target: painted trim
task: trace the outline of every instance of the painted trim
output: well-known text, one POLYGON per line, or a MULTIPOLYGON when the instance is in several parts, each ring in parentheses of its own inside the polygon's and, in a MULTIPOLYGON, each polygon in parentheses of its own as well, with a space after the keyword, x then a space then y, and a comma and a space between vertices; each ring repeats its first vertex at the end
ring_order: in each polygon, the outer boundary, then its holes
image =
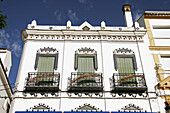
MULTIPOLYGON (((159 72, 163 73, 165 71, 161 68, 159 68, 158 69, 157 64, 160 64, 160 62, 158 54, 153 54, 153 56, 155 64, 155 68, 157 73, 161 73, 159 72)), ((158 74, 159 79, 161 82, 164 78, 164 74, 158 74)))
POLYGON ((152 50, 167 51, 170 51, 170 46, 149 46, 149 49, 152 50))
POLYGON ((155 65, 159 64, 160 62, 158 55, 159 54, 153 54, 153 58, 154 58, 155 65))
POLYGON ((144 19, 146 27, 146 29, 147 31, 150 44, 150 46, 155 46, 155 41, 154 43, 153 35, 151 29, 150 24, 148 19, 144 19))
POLYGON ((145 14, 144 19, 170 19, 170 16, 146 16, 145 14))
POLYGON ((166 90, 170 90, 170 76, 164 79, 160 82, 159 83, 159 88, 162 89, 166 90))

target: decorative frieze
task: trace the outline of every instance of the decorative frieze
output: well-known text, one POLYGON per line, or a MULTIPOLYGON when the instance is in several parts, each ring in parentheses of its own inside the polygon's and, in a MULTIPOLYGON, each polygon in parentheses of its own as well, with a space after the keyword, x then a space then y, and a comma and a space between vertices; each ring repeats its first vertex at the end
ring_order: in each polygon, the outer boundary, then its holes
POLYGON ((96 53, 98 52, 93 49, 85 47, 84 49, 83 47, 75 51, 76 54, 98 54, 96 53))
POLYGON ((38 105, 34 105, 34 107, 30 107, 29 109, 26 109, 26 111, 57 111, 51 107, 48 107, 50 106, 43 104, 45 103, 39 103, 38 105))
POLYGON ((113 52, 113 54, 134 54, 134 51, 130 49, 126 48, 117 48, 119 49, 115 49, 113 52))
POLYGON ((122 108, 120 108, 122 109, 117 111, 124 112, 148 112, 146 110, 142 110, 144 109, 140 107, 135 105, 136 104, 128 104, 128 105, 122 108))
POLYGON ((104 35, 99 36, 101 35, 28 35, 27 39, 38 40, 96 40, 97 42, 97 40, 101 41, 99 40, 110 41, 131 41, 129 42, 143 41, 143 37, 141 36, 127 36, 107 35, 108 36, 104 35))
POLYGON ((86 103, 82 105, 80 105, 80 106, 75 108, 75 109, 70 110, 72 111, 102 111, 102 110, 96 107, 86 103))

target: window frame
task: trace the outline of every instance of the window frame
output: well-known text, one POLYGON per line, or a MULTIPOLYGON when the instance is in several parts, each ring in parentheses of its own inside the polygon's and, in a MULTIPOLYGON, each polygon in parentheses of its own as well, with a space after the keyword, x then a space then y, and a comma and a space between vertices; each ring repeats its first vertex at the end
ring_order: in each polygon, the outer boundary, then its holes
POLYGON ((55 57, 55 59, 54 62, 55 60, 54 65, 54 70, 57 70, 58 66, 58 53, 54 54, 47 54, 37 53, 36 56, 35 64, 34 69, 37 70, 38 66, 39 58, 40 56, 47 57, 55 57))
POLYGON ((114 63, 114 67, 117 72, 118 69, 117 58, 132 58, 133 62, 134 70, 137 71, 137 64, 136 59, 134 54, 129 55, 128 53, 128 55, 122 54, 115 54, 113 55, 114 63))
POLYGON ((78 68, 78 57, 89 57, 87 56, 92 57, 94 57, 94 68, 97 72, 98 67, 97 58, 97 54, 75 54, 75 58, 74 62, 75 60, 74 65, 75 63, 74 68, 76 71, 78 68))

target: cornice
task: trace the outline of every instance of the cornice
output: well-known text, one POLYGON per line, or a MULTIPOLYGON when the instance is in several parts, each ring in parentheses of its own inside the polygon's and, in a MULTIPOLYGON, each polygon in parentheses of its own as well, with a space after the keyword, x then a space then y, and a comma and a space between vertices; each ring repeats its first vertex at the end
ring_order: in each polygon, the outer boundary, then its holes
POLYGON ((144 14, 144 18, 147 19, 170 19, 170 11, 146 11, 144 14))
POLYGON ((139 31, 132 30, 128 31, 108 30, 104 31, 100 30, 101 31, 97 30, 84 31, 80 30, 39 30, 33 29, 35 30, 30 29, 26 29, 22 31, 22 39, 25 40, 29 39, 44 40, 102 40, 100 39, 107 40, 127 40, 131 41, 135 39, 136 38, 138 40, 142 40, 144 35, 146 34, 146 30, 137 30, 139 31))

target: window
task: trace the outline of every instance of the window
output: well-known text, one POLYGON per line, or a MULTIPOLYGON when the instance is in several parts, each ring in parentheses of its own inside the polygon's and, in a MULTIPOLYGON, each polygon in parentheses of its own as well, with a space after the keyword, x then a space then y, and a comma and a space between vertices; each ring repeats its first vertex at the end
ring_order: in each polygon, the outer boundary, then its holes
POLYGON ((120 73, 135 73, 134 67, 133 64, 133 58, 131 57, 117 57, 116 61, 117 59, 118 71, 120 73))
POLYGON ((48 72, 53 73, 54 71, 54 67, 55 57, 53 56, 39 56, 38 64, 38 68, 37 72, 48 72))
POLYGON ((94 57, 92 56, 79 56, 78 59, 78 72, 85 72, 94 73, 95 72, 94 65, 94 57))
POLYGON ((113 54, 114 58, 115 70, 118 71, 119 75, 118 73, 119 85, 122 86, 136 86, 137 84, 136 78, 131 76, 135 75, 135 70, 137 70, 137 68, 134 52, 130 50, 122 48, 123 49, 121 49, 114 51, 114 56, 113 54))
POLYGON ((47 47, 49 48, 42 48, 39 50, 37 52, 35 64, 35 69, 36 71, 38 67, 38 72, 49 72, 47 71, 52 72, 55 70, 57 70, 58 58, 58 51, 55 49, 51 48, 47 47))
POLYGON ((92 76, 95 74, 95 70, 97 70, 97 53, 96 55, 97 52, 93 50, 95 49, 85 48, 81 48, 80 50, 79 48, 77 52, 76 50, 75 59, 75 70, 77 70, 77 78, 80 77, 78 78, 82 77, 80 80, 79 78, 78 85, 87 86, 93 86, 97 85, 96 82, 95 77, 92 76))
MULTIPOLYGON (((119 75, 119 79, 124 79, 122 78, 126 77, 130 75, 134 75, 135 73, 134 67, 133 64, 133 58, 131 57, 117 57, 116 61, 117 59, 118 71, 119 75)), ((136 86, 137 82, 136 84, 136 78, 129 78, 129 79, 122 81, 120 85, 125 86, 136 86)))
POLYGON ((79 50, 75 51, 75 63, 74 67, 76 71, 78 68, 78 72, 82 71, 85 72, 89 72, 87 71, 91 72, 95 72, 93 71, 97 70, 98 66, 97 61, 97 53, 94 49, 88 48, 80 48, 82 49, 77 49, 79 50))
POLYGON ((45 48, 38 50, 37 53, 35 65, 35 70, 37 70, 37 75, 38 77, 36 78, 36 82, 35 84, 39 86, 40 85, 45 85, 52 86, 53 84, 54 74, 54 70, 58 69, 57 68, 58 55, 58 51, 56 49, 50 48, 45 48))

